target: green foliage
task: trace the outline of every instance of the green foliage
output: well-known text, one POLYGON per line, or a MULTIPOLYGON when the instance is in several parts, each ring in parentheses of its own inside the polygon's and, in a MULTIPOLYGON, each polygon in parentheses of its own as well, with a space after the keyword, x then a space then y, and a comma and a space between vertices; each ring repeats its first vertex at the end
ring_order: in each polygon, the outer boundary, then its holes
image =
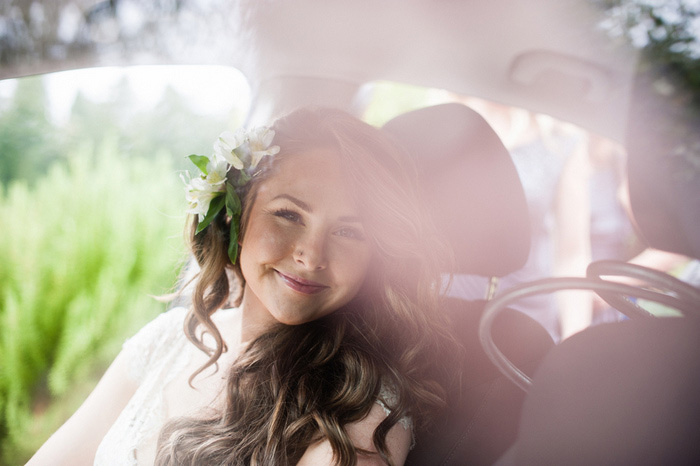
MULTIPOLYGON (((694 198, 695 192, 692 187, 700 178, 700 134, 697 129, 700 125, 700 38, 697 27, 700 22, 700 3, 688 0, 589 0, 601 7, 605 17, 604 26, 611 35, 626 38, 631 44, 640 49, 640 58, 635 77, 634 88, 630 99, 632 108, 628 125, 628 143, 634 147, 635 157, 642 157, 648 141, 653 141, 653 156, 659 160, 664 157, 672 172, 670 180, 654 177, 651 189, 672 185, 680 197, 694 198)), ((651 151, 645 156, 652 157, 651 151)))
POLYGON ((46 167, 58 158, 57 133, 47 118, 45 112, 46 97, 41 79, 37 77, 30 77, 18 81, 18 85, 13 98, 6 111, 0 113, 0 184, 7 185, 11 180, 19 178, 30 179, 37 174, 46 173, 46 167))
POLYGON ((202 153, 203 149, 211 150, 212 144, 221 131, 238 127, 242 117, 238 115, 201 115, 194 112, 188 105, 185 98, 170 88, 166 89, 160 102, 153 108, 146 109, 140 108, 136 98, 126 82, 122 81, 110 92, 110 99, 103 102, 94 102, 79 93, 74 103, 65 133, 67 145, 79 144, 87 138, 97 142, 117 134, 120 153, 130 157, 151 157, 160 150, 166 150, 178 156, 175 162, 176 168, 189 169, 190 165, 184 154, 202 153))
POLYGON ((394 117, 400 114, 423 107, 447 102, 452 100, 451 96, 445 91, 406 84, 387 82, 376 82, 372 89, 373 95, 371 101, 364 113, 363 118, 367 122, 376 126, 381 126, 394 117))
POLYGON ((0 322, 0 464, 21 464, 76 410, 120 348, 122 341, 166 307, 148 295, 168 293, 175 281, 184 252, 182 236, 185 205, 183 187, 176 171, 189 166, 185 154, 205 151, 222 129, 239 127, 240 109, 232 109, 230 114, 199 115, 191 109, 186 98, 169 88, 155 107, 147 108, 136 98, 128 80, 123 80, 109 91, 109 98, 97 103, 78 93, 67 123, 56 123, 49 118, 43 77, 19 78, 15 92, 0 102, 0 322))
POLYGON ((606 17, 606 27, 611 34, 626 37, 632 44, 641 49, 642 62, 640 66, 640 72, 645 72, 650 68, 654 68, 656 73, 684 88, 687 101, 683 103, 693 105, 695 112, 700 106, 700 37, 698 37, 697 25, 700 18, 700 5, 696 2, 685 0, 667 0, 662 2, 654 0, 589 0, 603 9, 606 17))
POLYGON ((18 464, 26 459, 64 419, 54 419, 39 427, 31 416, 41 416, 45 403, 71 395, 72 388, 94 368, 94 363, 112 359, 124 338, 165 308, 149 295, 166 294, 175 281, 183 254, 182 228, 184 207, 182 188, 168 155, 163 153, 150 159, 120 156, 116 138, 107 138, 97 149, 86 143, 67 158, 67 164, 57 164, 31 187, 25 180, 10 183, 5 195, 0 194, 0 218, 4 219, 0 237, 0 405, 0 450, 5 464, 18 464))

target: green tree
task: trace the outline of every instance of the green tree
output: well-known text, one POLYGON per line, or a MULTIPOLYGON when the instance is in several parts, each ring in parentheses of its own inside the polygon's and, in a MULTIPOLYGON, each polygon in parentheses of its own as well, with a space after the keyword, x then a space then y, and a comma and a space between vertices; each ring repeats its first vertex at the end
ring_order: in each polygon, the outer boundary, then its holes
POLYGON ((165 90, 159 102, 149 111, 140 113, 129 128, 125 128, 133 142, 132 151, 136 154, 147 156, 154 153, 158 150, 165 150, 174 155, 177 168, 190 168, 189 161, 184 157, 194 153, 206 153, 212 150, 212 143, 222 130, 237 128, 242 123, 233 115, 203 115, 195 113, 187 98, 168 85, 165 90))
POLYGON ((74 100, 66 130, 69 147, 73 147, 88 140, 95 144, 99 144, 107 138, 111 139, 116 137, 121 154, 127 154, 131 144, 128 126, 133 123, 136 103, 136 99, 127 79, 123 77, 109 92, 110 98, 105 101, 97 102, 86 97, 80 90, 74 100))
POLYGON ((612 34, 626 37, 642 51, 631 97, 627 136, 629 191, 637 223, 650 244, 655 247, 696 257, 700 254, 698 247, 697 214, 700 207, 700 87, 700 3, 688 0, 605 0, 596 2, 605 8, 607 18, 603 24, 612 34))
POLYGON ((696 110, 700 105, 700 36, 700 2, 685 0, 591 0, 604 9, 606 18, 602 24, 612 35, 624 37, 641 50, 642 58, 640 73, 653 72, 658 75, 662 75, 675 86, 682 87, 686 95, 688 104, 696 110))
POLYGON ((76 149, 65 164, 57 164, 30 189, 25 181, 14 181, 0 198, 0 217, 7 220, 0 233, 0 465, 22 464, 74 410, 95 382, 94 378, 116 354, 123 339, 163 310, 164 306, 150 296, 168 292, 175 280, 184 249, 181 238, 184 204, 181 185, 167 157, 134 158, 125 164, 114 139, 107 139, 97 147, 88 142, 76 149))
POLYGON ((185 157, 190 154, 211 151, 212 142, 221 131, 239 127, 243 116, 233 110, 228 114, 199 114, 194 111, 187 98, 168 85, 158 103, 152 107, 146 108, 139 104, 129 81, 125 79, 119 82, 110 92, 111 98, 105 102, 94 102, 81 93, 77 94, 66 131, 71 142, 89 140, 96 144, 107 138, 116 138, 120 151, 120 156, 124 158, 137 157, 149 158, 164 151, 172 155, 176 169, 189 168, 190 164, 185 157))
POLYGON ((59 138, 57 132, 46 115, 47 98, 43 82, 40 77, 28 77, 18 81, 15 93, 5 112, 0 113, 0 184, 7 186, 11 180, 22 179, 30 182, 39 175, 46 173, 49 166, 56 160, 60 158, 59 138))

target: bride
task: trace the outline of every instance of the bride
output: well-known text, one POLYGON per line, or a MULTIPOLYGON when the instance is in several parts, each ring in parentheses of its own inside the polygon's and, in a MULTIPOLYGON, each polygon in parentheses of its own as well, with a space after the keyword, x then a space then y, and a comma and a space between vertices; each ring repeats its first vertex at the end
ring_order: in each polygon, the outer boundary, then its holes
POLYGON ((213 157, 190 156, 200 171, 185 180, 191 216, 188 238, 199 272, 184 288, 192 294, 189 308, 176 307, 162 314, 125 343, 123 349, 79 410, 40 449, 28 464, 171 465, 403 464, 413 441, 413 430, 423 428, 437 409, 445 405, 447 374, 441 362, 455 351, 439 301, 446 254, 426 216, 413 169, 407 157, 385 133, 341 111, 329 109, 300 109, 276 121, 273 126, 223 134, 215 144, 213 157))

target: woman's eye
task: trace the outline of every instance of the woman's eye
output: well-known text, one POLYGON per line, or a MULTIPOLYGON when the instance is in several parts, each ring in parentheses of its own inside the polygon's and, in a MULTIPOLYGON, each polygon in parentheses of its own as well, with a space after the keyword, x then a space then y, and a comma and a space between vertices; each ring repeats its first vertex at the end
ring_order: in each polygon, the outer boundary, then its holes
POLYGON ((274 212, 274 215, 294 223, 302 223, 302 218, 298 213, 291 210, 285 209, 281 209, 274 212))
POLYGON ((364 234, 359 229, 350 227, 346 227, 340 229, 336 231, 336 235, 353 239, 362 240, 364 239, 364 234))

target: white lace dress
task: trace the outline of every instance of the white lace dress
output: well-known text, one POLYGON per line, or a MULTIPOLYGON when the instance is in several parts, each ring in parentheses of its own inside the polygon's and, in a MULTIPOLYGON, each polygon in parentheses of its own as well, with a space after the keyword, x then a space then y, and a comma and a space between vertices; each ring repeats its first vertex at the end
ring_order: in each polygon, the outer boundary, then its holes
MULTIPOLYGON (((130 377, 138 384, 138 388, 128 403, 101 442, 97 450, 94 462, 95 466, 118 465, 153 465, 158 434, 166 421, 176 416, 193 415, 207 408, 216 407, 220 391, 224 385, 223 371, 216 372, 210 367, 200 379, 205 382, 198 385, 199 376, 194 382, 194 390, 188 384, 188 376, 206 360, 203 353, 187 340, 183 331, 183 325, 187 310, 183 308, 175 308, 162 314, 141 329, 136 335, 125 342, 123 348, 123 355, 127 356, 130 377)), ((219 328, 234 324, 241 317, 238 309, 218 311, 213 318, 219 328)), ((235 354, 224 354, 220 360, 222 368, 234 360, 235 354)), ((380 398, 390 403, 393 395, 389 390, 383 389, 380 398)), ((405 429, 412 429, 410 419, 402 419, 401 423, 405 429)), ((385 411, 389 412, 384 403, 378 400, 385 411)))

